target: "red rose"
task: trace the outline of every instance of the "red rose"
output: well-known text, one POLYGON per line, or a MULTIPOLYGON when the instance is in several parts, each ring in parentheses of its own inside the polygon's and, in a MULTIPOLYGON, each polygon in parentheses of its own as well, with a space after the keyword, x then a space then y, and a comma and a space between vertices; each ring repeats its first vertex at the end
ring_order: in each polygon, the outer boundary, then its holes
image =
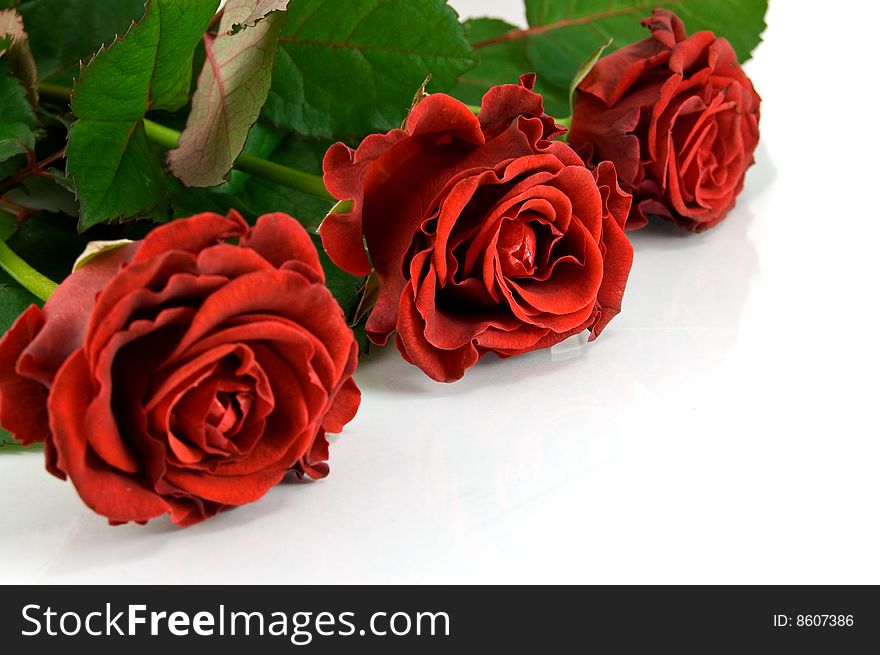
POLYGON ((605 159, 615 163, 623 188, 634 195, 633 215, 627 225, 629 230, 645 226, 648 215, 661 215, 690 230, 702 231, 719 223, 734 205, 757 146, 760 99, 738 63, 734 50, 726 40, 706 31, 687 36, 682 21, 669 10, 654 10, 652 17, 641 22, 653 32, 651 37, 603 57, 578 86, 569 142, 587 161, 605 159))
POLYGON ((329 149, 324 158, 325 185, 337 198, 354 200, 349 212, 328 215, 320 230, 327 254, 342 268, 358 275, 370 274, 371 261, 380 282, 379 298, 366 326, 370 339, 383 345, 392 331, 397 330, 397 345, 404 357, 438 381, 455 381, 487 351, 506 357, 548 347, 586 329, 595 337, 619 310, 633 254, 623 228, 632 198, 619 189, 613 165, 604 162, 592 174, 568 145, 551 139, 565 131, 543 112, 542 97, 532 92, 534 75, 522 77, 520 85, 497 86, 485 94, 478 119, 463 103, 443 94, 427 96, 410 113, 405 129, 367 137, 355 152, 339 142, 329 149))
POLYGON ((294 219, 282 214, 263 215, 252 230, 234 211, 227 217, 207 213, 156 228, 145 239, 103 254, 72 274, 57 289, 42 310, 32 305, 0 341, 0 423, 25 445, 44 440, 47 468, 60 477, 69 476, 86 504, 113 522, 146 521, 167 512, 180 526, 198 522, 224 509, 257 500, 290 470, 313 477, 326 476, 328 448, 324 430, 337 432, 356 414, 360 394, 352 379, 357 357, 357 344, 325 282, 317 254, 308 234, 294 219))

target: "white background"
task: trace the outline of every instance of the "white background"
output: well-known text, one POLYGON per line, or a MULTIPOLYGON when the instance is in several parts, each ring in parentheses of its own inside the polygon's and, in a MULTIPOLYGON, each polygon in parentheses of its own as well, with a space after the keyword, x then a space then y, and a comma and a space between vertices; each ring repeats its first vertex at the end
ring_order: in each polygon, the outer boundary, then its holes
MULTIPOLYGON (((46 475, 39 453, 0 456, 0 579, 4 582, 255 582, 574 582, 879 583, 880 572, 878 383, 877 261, 880 256, 876 42, 880 17, 875 3, 810 3, 772 0, 765 39, 746 68, 763 98, 762 141, 737 208, 721 226, 701 236, 654 228, 631 235, 637 254, 622 312, 596 343, 573 342, 506 362, 488 358, 453 386, 433 383, 389 348, 365 360, 357 376, 364 393, 360 415, 332 445, 331 476, 322 482, 280 485, 259 502, 182 531, 164 520, 112 528, 84 507, 71 486, 46 475)), ((457 2, 451 3, 466 15, 494 14, 522 24, 520 2, 457 2)))

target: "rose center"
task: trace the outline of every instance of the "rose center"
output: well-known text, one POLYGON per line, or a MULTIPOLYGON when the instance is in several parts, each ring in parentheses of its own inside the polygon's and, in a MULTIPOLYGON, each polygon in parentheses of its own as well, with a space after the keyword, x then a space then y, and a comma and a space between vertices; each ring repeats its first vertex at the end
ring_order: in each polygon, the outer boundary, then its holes
POLYGON ((237 364, 218 366, 213 375, 195 384, 173 403, 168 419, 169 444, 177 459, 187 465, 201 462, 210 456, 236 456, 249 452, 260 432, 253 429, 253 423, 263 412, 260 407, 261 403, 255 392, 253 379, 236 375, 237 364))
POLYGON ((535 231, 528 224, 515 220, 505 220, 500 229, 497 248, 501 269, 503 274, 510 277, 529 276, 535 272, 535 258, 537 243, 535 231))
POLYGON ((218 430, 221 434, 230 435, 237 433, 247 415, 253 400, 252 396, 249 392, 238 391, 234 392, 228 391, 219 391, 212 401, 207 417, 207 422, 218 430))

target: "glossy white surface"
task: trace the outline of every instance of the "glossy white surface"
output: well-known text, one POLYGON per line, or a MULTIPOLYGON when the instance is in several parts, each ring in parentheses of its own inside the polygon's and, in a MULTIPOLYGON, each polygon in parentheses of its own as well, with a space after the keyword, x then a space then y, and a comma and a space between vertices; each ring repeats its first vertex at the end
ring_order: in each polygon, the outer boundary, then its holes
MULTIPOLYGON (((364 361, 357 378, 365 394, 359 416, 332 445, 331 476, 322 482, 281 485, 260 502, 182 531, 165 521, 112 528, 82 505, 72 487, 44 473, 41 455, 0 456, 0 582, 176 582, 684 582, 839 583, 880 582, 878 372, 877 267, 880 227, 876 198, 878 143, 872 65, 878 9, 859 2, 859 19, 841 6, 806 9, 802 3, 772 2, 768 32, 747 69, 764 99, 761 146, 738 206, 725 223, 704 235, 683 235, 662 227, 631 235, 637 254, 623 310, 597 342, 585 345, 579 340, 506 362, 488 358, 453 386, 433 383, 388 348, 364 361)), ((452 3, 465 13, 522 15, 517 2, 459 2, 452 3)))

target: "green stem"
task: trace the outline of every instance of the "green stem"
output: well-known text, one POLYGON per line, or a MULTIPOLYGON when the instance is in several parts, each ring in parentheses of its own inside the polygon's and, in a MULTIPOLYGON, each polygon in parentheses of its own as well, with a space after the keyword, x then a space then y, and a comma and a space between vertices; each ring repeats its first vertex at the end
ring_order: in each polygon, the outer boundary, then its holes
MULTIPOLYGON (((237 159, 234 165, 236 169, 312 195, 330 200, 336 200, 327 190, 320 176, 307 173, 247 154, 243 152, 237 159)), ((146 134, 150 140, 167 149, 173 149, 177 147, 180 135, 178 131, 145 118, 143 121, 146 134)))
POLYGON ((321 177, 288 167, 244 153, 236 159, 235 165, 237 169, 303 192, 315 196, 335 201, 336 199, 326 188, 321 177))
POLYGON ((147 138, 164 148, 169 149, 173 149, 177 148, 180 135, 180 132, 168 127, 154 122, 148 119, 143 119, 144 128, 147 138))
MULTIPOLYGON (((236 169, 311 195, 330 200, 336 200, 327 190, 320 176, 311 174, 275 163, 243 152, 237 159, 234 165, 236 169)), ((145 118, 143 122, 146 135, 150 140, 167 149, 177 148, 180 136, 180 132, 145 118)), ((61 86, 41 83, 38 88, 42 95, 61 100, 69 100, 71 89, 61 86)))
POLYGON ((47 301, 57 286, 55 282, 38 272, 12 250, 4 241, 0 241, 0 267, 27 290, 43 301, 47 301))

